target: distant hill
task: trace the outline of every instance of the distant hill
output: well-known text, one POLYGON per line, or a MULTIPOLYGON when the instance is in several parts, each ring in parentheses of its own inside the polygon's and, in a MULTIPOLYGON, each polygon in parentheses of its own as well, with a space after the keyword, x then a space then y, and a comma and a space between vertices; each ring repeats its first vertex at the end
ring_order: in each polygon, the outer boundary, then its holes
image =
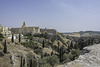
POLYGON ((68 33, 64 33, 65 36, 69 35, 70 36, 78 37, 83 36, 87 37, 90 36, 100 36, 100 31, 79 31, 81 32, 76 32, 68 33))
POLYGON ((96 33, 94 34, 100 34, 100 31, 81 31, 78 33, 84 33, 82 34, 87 33, 94 33, 92 34, 96 33))

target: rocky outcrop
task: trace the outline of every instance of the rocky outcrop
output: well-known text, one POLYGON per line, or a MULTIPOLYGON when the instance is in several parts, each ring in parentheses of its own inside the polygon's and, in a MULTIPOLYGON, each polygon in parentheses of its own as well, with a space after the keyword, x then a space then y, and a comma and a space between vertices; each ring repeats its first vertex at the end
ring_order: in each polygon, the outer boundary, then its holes
POLYGON ((89 46, 84 48, 85 51, 82 52, 87 52, 85 54, 83 53, 85 55, 80 55, 79 58, 71 62, 67 63, 68 64, 64 67, 100 67, 100 44, 95 44, 97 45, 89 46), (87 50, 89 51, 86 51, 87 50))

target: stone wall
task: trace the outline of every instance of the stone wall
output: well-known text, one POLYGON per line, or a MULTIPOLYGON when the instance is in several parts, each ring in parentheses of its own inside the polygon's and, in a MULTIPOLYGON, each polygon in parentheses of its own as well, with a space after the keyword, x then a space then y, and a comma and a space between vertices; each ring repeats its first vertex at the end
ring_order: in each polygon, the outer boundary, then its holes
POLYGON ((22 33, 21 30, 21 28, 11 28, 11 32, 14 34, 17 34, 22 33))
POLYGON ((11 32, 15 34, 20 34, 18 33, 25 34, 31 34, 40 33, 40 28, 38 27, 25 27, 23 28, 11 28, 11 32))

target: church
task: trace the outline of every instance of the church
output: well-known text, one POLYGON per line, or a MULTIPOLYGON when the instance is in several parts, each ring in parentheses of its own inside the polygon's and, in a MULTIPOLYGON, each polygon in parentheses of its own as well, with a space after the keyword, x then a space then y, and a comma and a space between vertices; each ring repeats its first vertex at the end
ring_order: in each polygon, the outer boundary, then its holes
POLYGON ((11 32, 14 34, 25 34, 23 35, 31 34, 31 35, 35 34, 40 33, 40 27, 30 27, 26 26, 26 23, 24 22, 21 28, 11 28, 11 32))

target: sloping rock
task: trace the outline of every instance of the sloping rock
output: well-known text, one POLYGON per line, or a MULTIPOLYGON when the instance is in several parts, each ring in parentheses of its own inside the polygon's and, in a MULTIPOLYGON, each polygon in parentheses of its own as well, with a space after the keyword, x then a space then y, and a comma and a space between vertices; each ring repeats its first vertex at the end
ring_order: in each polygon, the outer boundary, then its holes
MULTIPOLYGON (((96 45, 85 47, 84 50, 89 50, 89 53, 85 53, 84 55, 80 55, 79 58, 71 62, 67 63, 67 66, 64 67, 100 67, 100 44, 96 44, 96 45)), ((83 52, 84 52, 84 51, 83 50, 83 52)))

